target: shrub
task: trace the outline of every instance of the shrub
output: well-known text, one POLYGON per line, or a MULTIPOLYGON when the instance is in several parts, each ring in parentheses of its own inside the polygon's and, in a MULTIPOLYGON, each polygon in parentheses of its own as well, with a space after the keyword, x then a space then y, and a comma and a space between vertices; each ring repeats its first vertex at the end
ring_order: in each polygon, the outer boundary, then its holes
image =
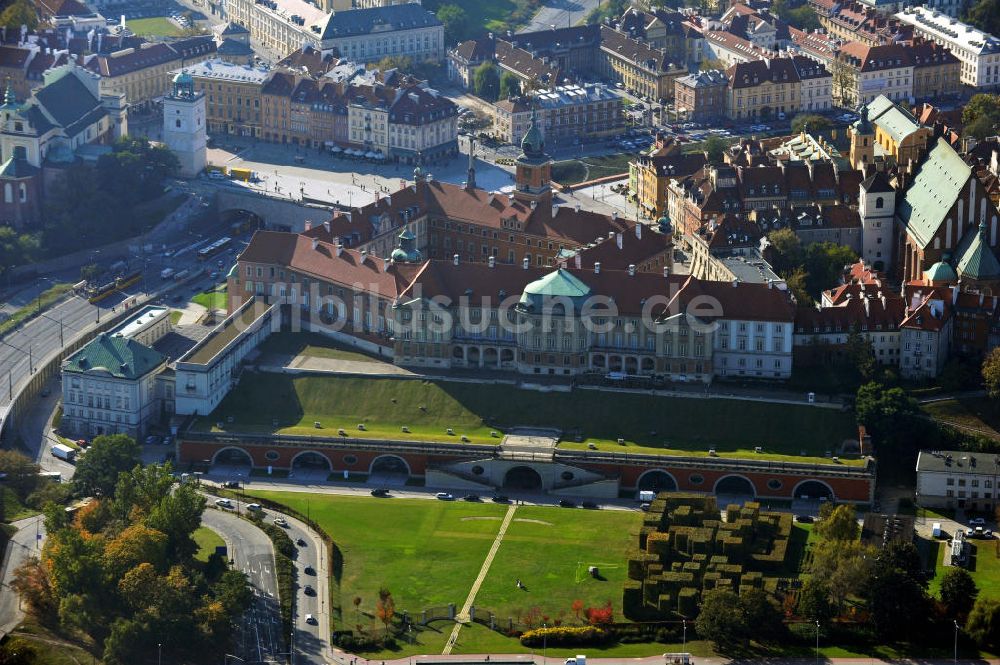
POLYGON ((520 640, 523 645, 533 647, 540 646, 544 643, 548 646, 565 646, 569 647, 582 646, 594 646, 604 644, 613 639, 613 633, 608 630, 594 626, 580 626, 576 627, 560 626, 561 627, 542 628, 526 631, 521 635, 520 640))

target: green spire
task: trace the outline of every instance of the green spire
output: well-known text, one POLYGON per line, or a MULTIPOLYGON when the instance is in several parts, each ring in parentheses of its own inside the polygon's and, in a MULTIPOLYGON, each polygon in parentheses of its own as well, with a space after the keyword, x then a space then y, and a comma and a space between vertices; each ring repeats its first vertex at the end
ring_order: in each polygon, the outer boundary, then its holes
POLYGON ((16 106, 17 102, 16 97, 9 79, 8 80, 4 95, 4 106, 8 106, 11 107, 16 106))

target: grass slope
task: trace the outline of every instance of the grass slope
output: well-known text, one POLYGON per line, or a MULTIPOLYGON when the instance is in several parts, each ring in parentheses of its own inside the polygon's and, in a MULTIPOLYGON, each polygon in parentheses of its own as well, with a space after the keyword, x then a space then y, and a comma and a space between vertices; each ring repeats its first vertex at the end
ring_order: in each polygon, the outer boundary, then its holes
POLYGON ((921 406, 922 410, 932 417, 941 422, 957 426, 964 431, 972 430, 983 435, 996 439, 1000 439, 1000 410, 995 401, 985 397, 965 397, 954 399, 949 399, 926 403, 921 406))
POLYGON ((246 375, 210 417, 199 420, 198 427, 208 428, 232 414, 235 422, 225 428, 235 431, 274 431, 298 434, 335 433, 341 426, 352 436, 359 423, 366 423, 368 437, 400 437, 402 425, 412 430, 405 438, 417 440, 456 440, 462 433, 479 442, 496 442, 489 430, 512 426, 544 426, 581 431, 585 442, 559 444, 568 447, 585 447, 591 442, 603 450, 656 453, 671 451, 704 455, 713 447, 721 457, 752 453, 754 446, 765 448, 760 458, 803 460, 803 455, 819 458, 855 433, 851 414, 812 407, 717 399, 682 398, 588 390, 544 394, 503 385, 318 376, 246 375), (456 437, 447 437, 444 431, 453 427, 456 437), (622 436, 628 445, 620 447, 615 441, 622 436), (313 428, 314 421, 322 422, 323 430, 313 428), (278 419, 278 428, 272 427, 272 419, 278 419))
POLYGON ((269 353, 293 357, 299 355, 316 358, 359 361, 370 361, 378 358, 360 351, 352 349, 333 340, 323 335, 315 333, 302 333, 279 332, 271 334, 259 349, 263 355, 269 353))
POLYGON ((223 284, 211 290, 202 292, 192 297, 191 301, 204 307, 210 310, 220 310, 225 311, 227 307, 227 285, 223 284))

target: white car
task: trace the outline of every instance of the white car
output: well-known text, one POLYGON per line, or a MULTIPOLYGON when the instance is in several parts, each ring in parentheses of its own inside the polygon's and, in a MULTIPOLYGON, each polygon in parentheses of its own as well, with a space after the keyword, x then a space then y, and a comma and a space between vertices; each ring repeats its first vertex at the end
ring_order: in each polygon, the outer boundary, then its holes
POLYGON ((973 518, 968 521, 971 526, 985 526, 985 519, 981 517, 976 517, 978 518, 973 518))
POLYGON ((288 525, 287 521, 283 518, 274 518, 273 523, 278 526, 287 528, 289 526, 288 525))
POLYGON ((228 499, 219 499, 215 501, 216 506, 223 508, 227 508, 231 509, 233 507, 232 502, 228 499))
POLYGON ((247 505, 247 510, 250 511, 260 511, 262 510, 262 506, 260 504, 256 503, 251 503, 247 505))
POLYGON ((305 618, 306 623, 311 625, 315 625, 317 622, 313 614, 307 614, 306 613, 305 618))
POLYGON ((444 492, 440 492, 435 495, 437 499, 444 500, 452 500, 455 498, 452 494, 444 492))

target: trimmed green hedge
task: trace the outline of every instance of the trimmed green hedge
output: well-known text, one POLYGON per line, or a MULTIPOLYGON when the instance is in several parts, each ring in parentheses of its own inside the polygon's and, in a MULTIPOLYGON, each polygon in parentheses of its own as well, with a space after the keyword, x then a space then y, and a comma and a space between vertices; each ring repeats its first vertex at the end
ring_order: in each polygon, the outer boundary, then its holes
POLYGON ((284 530, 272 524, 264 523, 261 519, 252 520, 268 535, 274 546, 280 615, 283 627, 283 639, 287 647, 292 632, 294 605, 296 596, 295 592, 296 570, 294 565, 293 558, 296 554, 295 544, 284 530))
POLYGON ((558 627, 540 628, 527 631, 521 635, 520 640, 523 645, 535 647, 545 645, 550 646, 594 646, 604 644, 614 639, 614 635, 611 631, 593 626, 560 626, 558 627))

